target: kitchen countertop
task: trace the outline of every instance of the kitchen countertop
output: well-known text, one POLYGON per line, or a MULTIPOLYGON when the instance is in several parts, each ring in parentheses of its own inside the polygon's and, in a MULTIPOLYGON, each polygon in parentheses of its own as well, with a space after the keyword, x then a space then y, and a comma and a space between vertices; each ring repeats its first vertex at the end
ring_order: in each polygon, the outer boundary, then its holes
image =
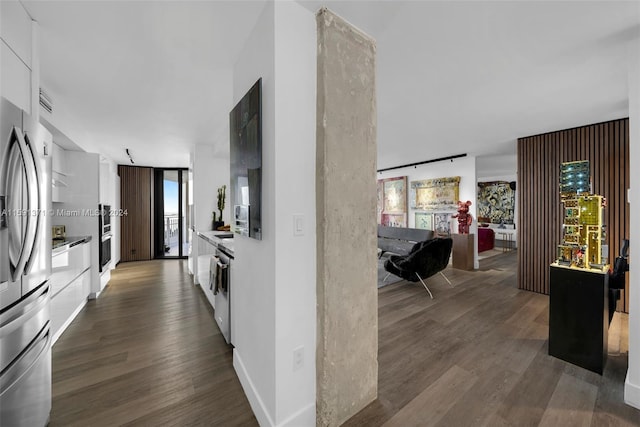
POLYGON ((213 245, 222 250, 232 257, 234 256, 234 237, 224 237, 226 236, 235 235, 229 231, 198 231, 196 234, 213 245))
POLYGON ((58 239, 52 240, 52 248, 54 252, 53 254, 63 252, 63 251, 79 244, 91 241, 92 236, 68 236, 63 240, 58 239))

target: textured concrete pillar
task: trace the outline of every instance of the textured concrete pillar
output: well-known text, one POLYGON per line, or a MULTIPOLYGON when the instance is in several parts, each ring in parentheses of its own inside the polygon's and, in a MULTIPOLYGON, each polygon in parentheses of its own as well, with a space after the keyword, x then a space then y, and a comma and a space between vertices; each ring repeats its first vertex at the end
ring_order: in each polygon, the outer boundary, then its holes
POLYGON ((377 153, 376 142, 375 41, 325 8, 317 13, 318 36, 317 137, 316 197, 317 207, 317 366, 317 426, 339 426, 377 397, 377 318, 376 159, 377 153))

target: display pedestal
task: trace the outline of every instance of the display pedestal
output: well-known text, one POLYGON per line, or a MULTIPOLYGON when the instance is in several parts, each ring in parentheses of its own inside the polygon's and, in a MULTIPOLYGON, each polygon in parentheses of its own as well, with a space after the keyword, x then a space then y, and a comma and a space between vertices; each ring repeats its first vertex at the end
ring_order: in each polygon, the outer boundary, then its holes
POLYGON ((575 269, 552 264, 550 268, 549 323, 549 355, 556 357, 602 375, 607 355, 609 318, 608 313, 608 282, 609 276, 607 272, 583 269, 575 269))
POLYGON ((452 257, 452 264, 453 268, 464 270, 474 270, 474 234, 452 234, 451 236, 453 240, 452 257))

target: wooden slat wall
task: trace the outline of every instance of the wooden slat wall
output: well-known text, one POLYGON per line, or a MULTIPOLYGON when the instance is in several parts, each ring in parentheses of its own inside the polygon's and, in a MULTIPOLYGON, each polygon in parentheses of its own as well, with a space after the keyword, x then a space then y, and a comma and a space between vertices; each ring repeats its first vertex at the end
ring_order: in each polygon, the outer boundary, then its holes
MULTIPOLYGON (((556 259, 556 248, 561 238, 562 210, 559 194, 559 169, 562 162, 590 160, 593 193, 605 196, 608 204, 605 210, 605 219, 607 226, 607 241, 610 251, 610 263, 619 255, 621 240, 629 237, 629 208, 626 189, 630 186, 629 161, 629 119, 621 119, 597 124, 518 139, 518 207, 519 211, 518 238, 518 288, 545 294, 549 293, 548 265, 556 259)), ((617 309, 628 312, 628 292, 629 286, 627 277, 626 288, 617 309)))
POLYGON ((153 169, 146 167, 137 167, 118 165, 121 189, 121 208, 127 211, 127 215, 121 217, 121 261, 130 261, 149 260, 153 258, 152 251, 152 189, 153 169))

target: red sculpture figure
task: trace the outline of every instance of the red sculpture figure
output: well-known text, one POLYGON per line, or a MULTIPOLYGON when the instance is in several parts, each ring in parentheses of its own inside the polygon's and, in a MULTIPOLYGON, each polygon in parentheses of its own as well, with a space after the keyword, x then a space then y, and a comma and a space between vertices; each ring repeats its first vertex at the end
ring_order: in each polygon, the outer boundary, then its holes
POLYGON ((452 216, 452 218, 458 218, 458 230, 459 234, 469 234, 469 227, 473 220, 472 215, 468 213, 469 211, 469 206, 473 203, 470 201, 463 202, 458 200, 458 214, 452 216))

